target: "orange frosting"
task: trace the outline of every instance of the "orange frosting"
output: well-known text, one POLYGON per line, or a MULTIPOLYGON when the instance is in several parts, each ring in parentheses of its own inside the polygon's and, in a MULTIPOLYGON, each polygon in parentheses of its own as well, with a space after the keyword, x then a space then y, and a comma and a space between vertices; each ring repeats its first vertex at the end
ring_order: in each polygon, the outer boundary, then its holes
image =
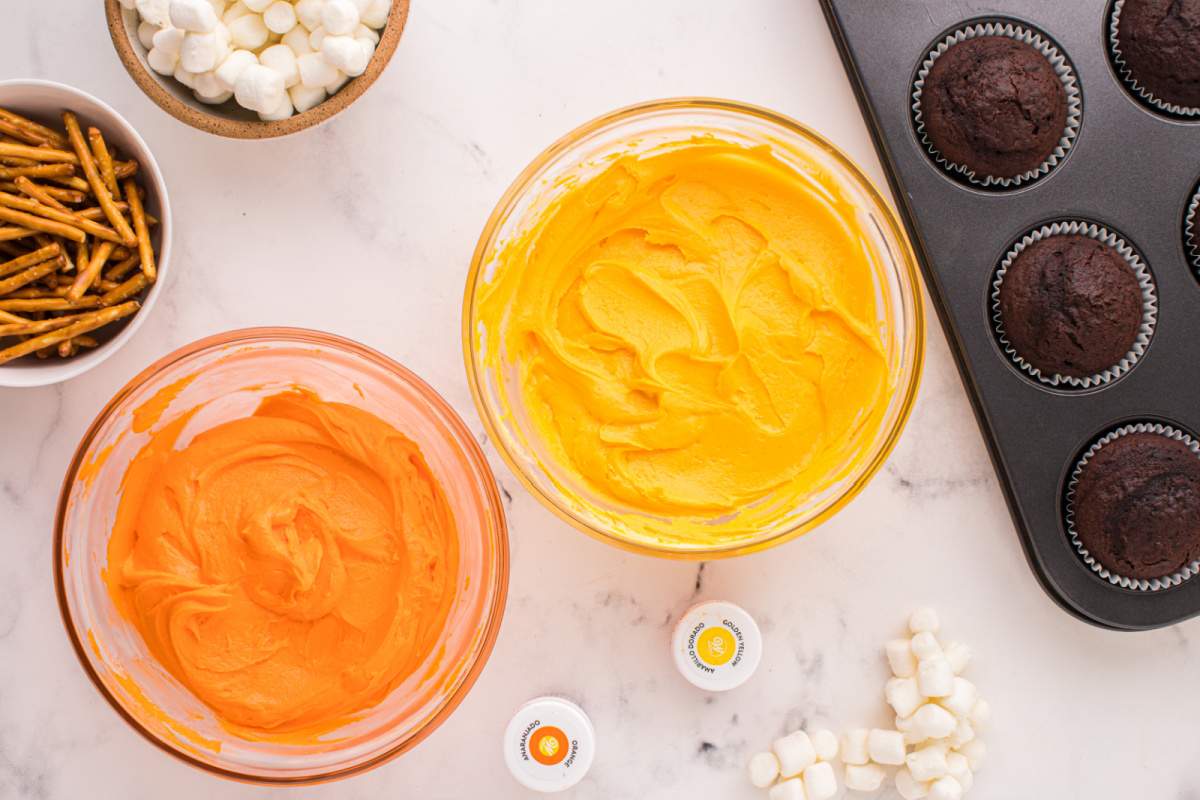
POLYGON ((175 447, 196 409, 165 422, 129 465, 108 552, 107 586, 119 611, 137 628, 154 657, 239 736, 306 742, 343 724, 380 701, 432 656, 454 598, 459 571, 455 522, 444 493, 414 442, 373 414, 296 390, 267 397, 251 416, 226 422, 196 435, 184 447, 175 447))

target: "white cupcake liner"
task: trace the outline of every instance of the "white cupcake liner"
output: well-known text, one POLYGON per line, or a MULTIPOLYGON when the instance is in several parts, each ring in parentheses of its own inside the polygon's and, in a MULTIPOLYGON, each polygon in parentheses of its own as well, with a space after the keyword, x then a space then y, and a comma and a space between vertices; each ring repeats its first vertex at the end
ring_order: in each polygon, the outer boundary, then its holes
POLYGON ((1135 423, 1122 426, 1100 438, 1087 450, 1074 467, 1066 490, 1064 516, 1068 536, 1076 551, 1093 572, 1112 584, 1127 589, 1144 592, 1158 591, 1178 586, 1200 572, 1200 559, 1183 567, 1180 571, 1164 577, 1151 579, 1134 579, 1114 574, 1095 559, 1081 542, 1074 527, 1074 495, 1076 486, 1083 469, 1091 458, 1103 447, 1120 437, 1132 433, 1153 433, 1163 435, 1184 443, 1200 458, 1200 444, 1188 434, 1169 425, 1154 423, 1135 423))
POLYGON ((1073 69, 1063 54, 1047 37, 1032 29, 1013 22, 987 22, 973 24, 959 29, 945 37, 928 55, 918 71, 912 94, 912 113, 917 136, 936 163, 948 172, 960 175, 973 185, 984 187, 1014 188, 1045 176, 1064 158, 1078 136, 1081 120, 1081 95, 1078 82, 1073 69), (921 97, 926 79, 935 61, 954 45, 979 36, 1005 36, 1030 44, 1048 59, 1064 86, 1067 100, 1067 118, 1063 136, 1048 158, 1037 167, 1014 177, 980 176, 967 166, 950 161, 940 153, 926 134, 921 109, 921 97))
POLYGON ((1109 47, 1117 73, 1125 85, 1138 97, 1153 108, 1166 113, 1187 119, 1200 119, 1200 107, 1181 106, 1159 99, 1137 81, 1121 54, 1119 39, 1119 24, 1121 11, 1127 0, 1115 0, 1110 14, 1108 35, 1109 47))
POLYGON ((1190 258, 1193 269, 1200 275, 1200 183, 1197 187, 1185 214, 1183 231, 1185 248, 1190 258))
POLYGON ((1024 372, 1040 382, 1054 387, 1065 386, 1077 389, 1084 389, 1106 384, 1120 377, 1129 371, 1145 351, 1153 334, 1157 319, 1157 297, 1153 280, 1147 267, 1140 257, 1124 239, 1098 224, 1081 221, 1060 221, 1043 226, 1028 233, 1010 249, 996 270, 992 284, 991 301, 993 325, 999 343, 1005 354, 1024 372), (1000 289, 1009 267, 1022 252, 1036 242, 1058 235, 1082 235, 1099 241, 1115 249, 1134 271, 1143 294, 1143 314, 1141 326, 1130 350, 1118 363, 1098 373, 1080 378, 1058 374, 1047 374, 1026 361, 1006 337, 1000 307, 1000 289))

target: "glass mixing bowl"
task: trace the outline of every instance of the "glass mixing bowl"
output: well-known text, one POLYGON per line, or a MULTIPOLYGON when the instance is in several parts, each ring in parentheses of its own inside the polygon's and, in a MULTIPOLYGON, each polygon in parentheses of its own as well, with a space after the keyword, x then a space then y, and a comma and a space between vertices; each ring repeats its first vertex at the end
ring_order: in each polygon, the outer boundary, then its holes
POLYGON ((436 392, 403 366, 357 343, 324 333, 297 329, 266 328, 235 331, 200 340, 165 357, 134 378, 105 406, 80 443, 65 478, 56 519, 54 569, 59 604, 69 636, 89 678, 123 718, 151 742, 194 765, 230 778, 267 783, 298 783, 328 780, 370 768, 406 751, 430 734, 459 704, 483 668, 498 633, 507 590, 509 561, 506 525, 494 478, 474 437, 451 408, 436 392), (183 410, 206 404, 190 421, 181 440, 233 418, 249 416, 263 397, 296 385, 307 387, 326 400, 344 402, 373 413, 415 441, 444 490, 458 526, 461 585, 440 638, 425 662, 378 705, 313 744, 298 745, 246 740, 227 732, 210 710, 155 661, 137 630, 116 610, 100 572, 107 566, 107 548, 126 468, 153 431, 183 410), (152 398, 170 398, 162 414, 147 428, 148 418, 136 412, 152 398))
POLYGON ((585 124, 549 147, 523 171, 497 204, 479 239, 466 285, 463 315, 464 355, 473 396, 492 440, 509 466, 544 505, 578 529, 604 541, 639 552, 685 558, 705 559, 753 552, 800 535, 835 513, 859 492, 882 465, 899 437, 915 398, 924 352, 924 322, 915 257, 896 215, 862 171, 831 143, 800 123, 768 110, 726 100, 683 98, 648 103, 619 110, 585 124), (875 436, 862 441, 841 475, 794 503, 767 496, 755 502, 769 505, 768 522, 739 523, 737 515, 689 520, 714 532, 713 542, 671 534, 673 520, 621 504, 598 491, 558 461, 537 431, 523 402, 519 372, 500 345, 498 358, 488 359, 488 331, 479 314, 480 295, 501 266, 502 247, 535 224, 543 211, 567 190, 606 169, 618 154, 637 154, 706 134, 743 146, 769 146, 772 154, 805 175, 816 169, 835 180, 856 209, 858 226, 874 270, 878 322, 890 376, 886 410, 875 436))

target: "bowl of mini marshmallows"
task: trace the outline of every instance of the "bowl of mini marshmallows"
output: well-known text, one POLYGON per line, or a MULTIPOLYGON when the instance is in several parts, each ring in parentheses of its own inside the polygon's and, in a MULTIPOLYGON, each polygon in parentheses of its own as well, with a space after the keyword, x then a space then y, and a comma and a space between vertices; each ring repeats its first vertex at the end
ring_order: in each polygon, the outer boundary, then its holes
POLYGON ((181 122, 225 137, 255 139, 287 135, 321 123, 343 110, 366 91, 391 59, 406 21, 410 0, 105 0, 109 29, 119 57, 134 81, 153 101, 181 122))

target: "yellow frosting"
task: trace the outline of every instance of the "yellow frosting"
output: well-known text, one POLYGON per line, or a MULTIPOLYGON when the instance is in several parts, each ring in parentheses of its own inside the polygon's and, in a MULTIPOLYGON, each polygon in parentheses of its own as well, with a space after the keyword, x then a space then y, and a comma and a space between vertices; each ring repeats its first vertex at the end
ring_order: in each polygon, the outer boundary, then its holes
POLYGON ((748 147, 704 136, 613 159, 599 174, 562 185, 536 219, 501 248, 493 277, 482 289, 477 313, 489 368, 518 370, 522 404, 551 457, 603 500, 639 514, 671 517, 665 536, 702 545, 745 534, 784 505, 820 491, 852 467, 879 427, 891 386, 875 302, 880 278, 852 206, 834 179, 815 166, 801 173, 777 158, 768 146, 748 147))

